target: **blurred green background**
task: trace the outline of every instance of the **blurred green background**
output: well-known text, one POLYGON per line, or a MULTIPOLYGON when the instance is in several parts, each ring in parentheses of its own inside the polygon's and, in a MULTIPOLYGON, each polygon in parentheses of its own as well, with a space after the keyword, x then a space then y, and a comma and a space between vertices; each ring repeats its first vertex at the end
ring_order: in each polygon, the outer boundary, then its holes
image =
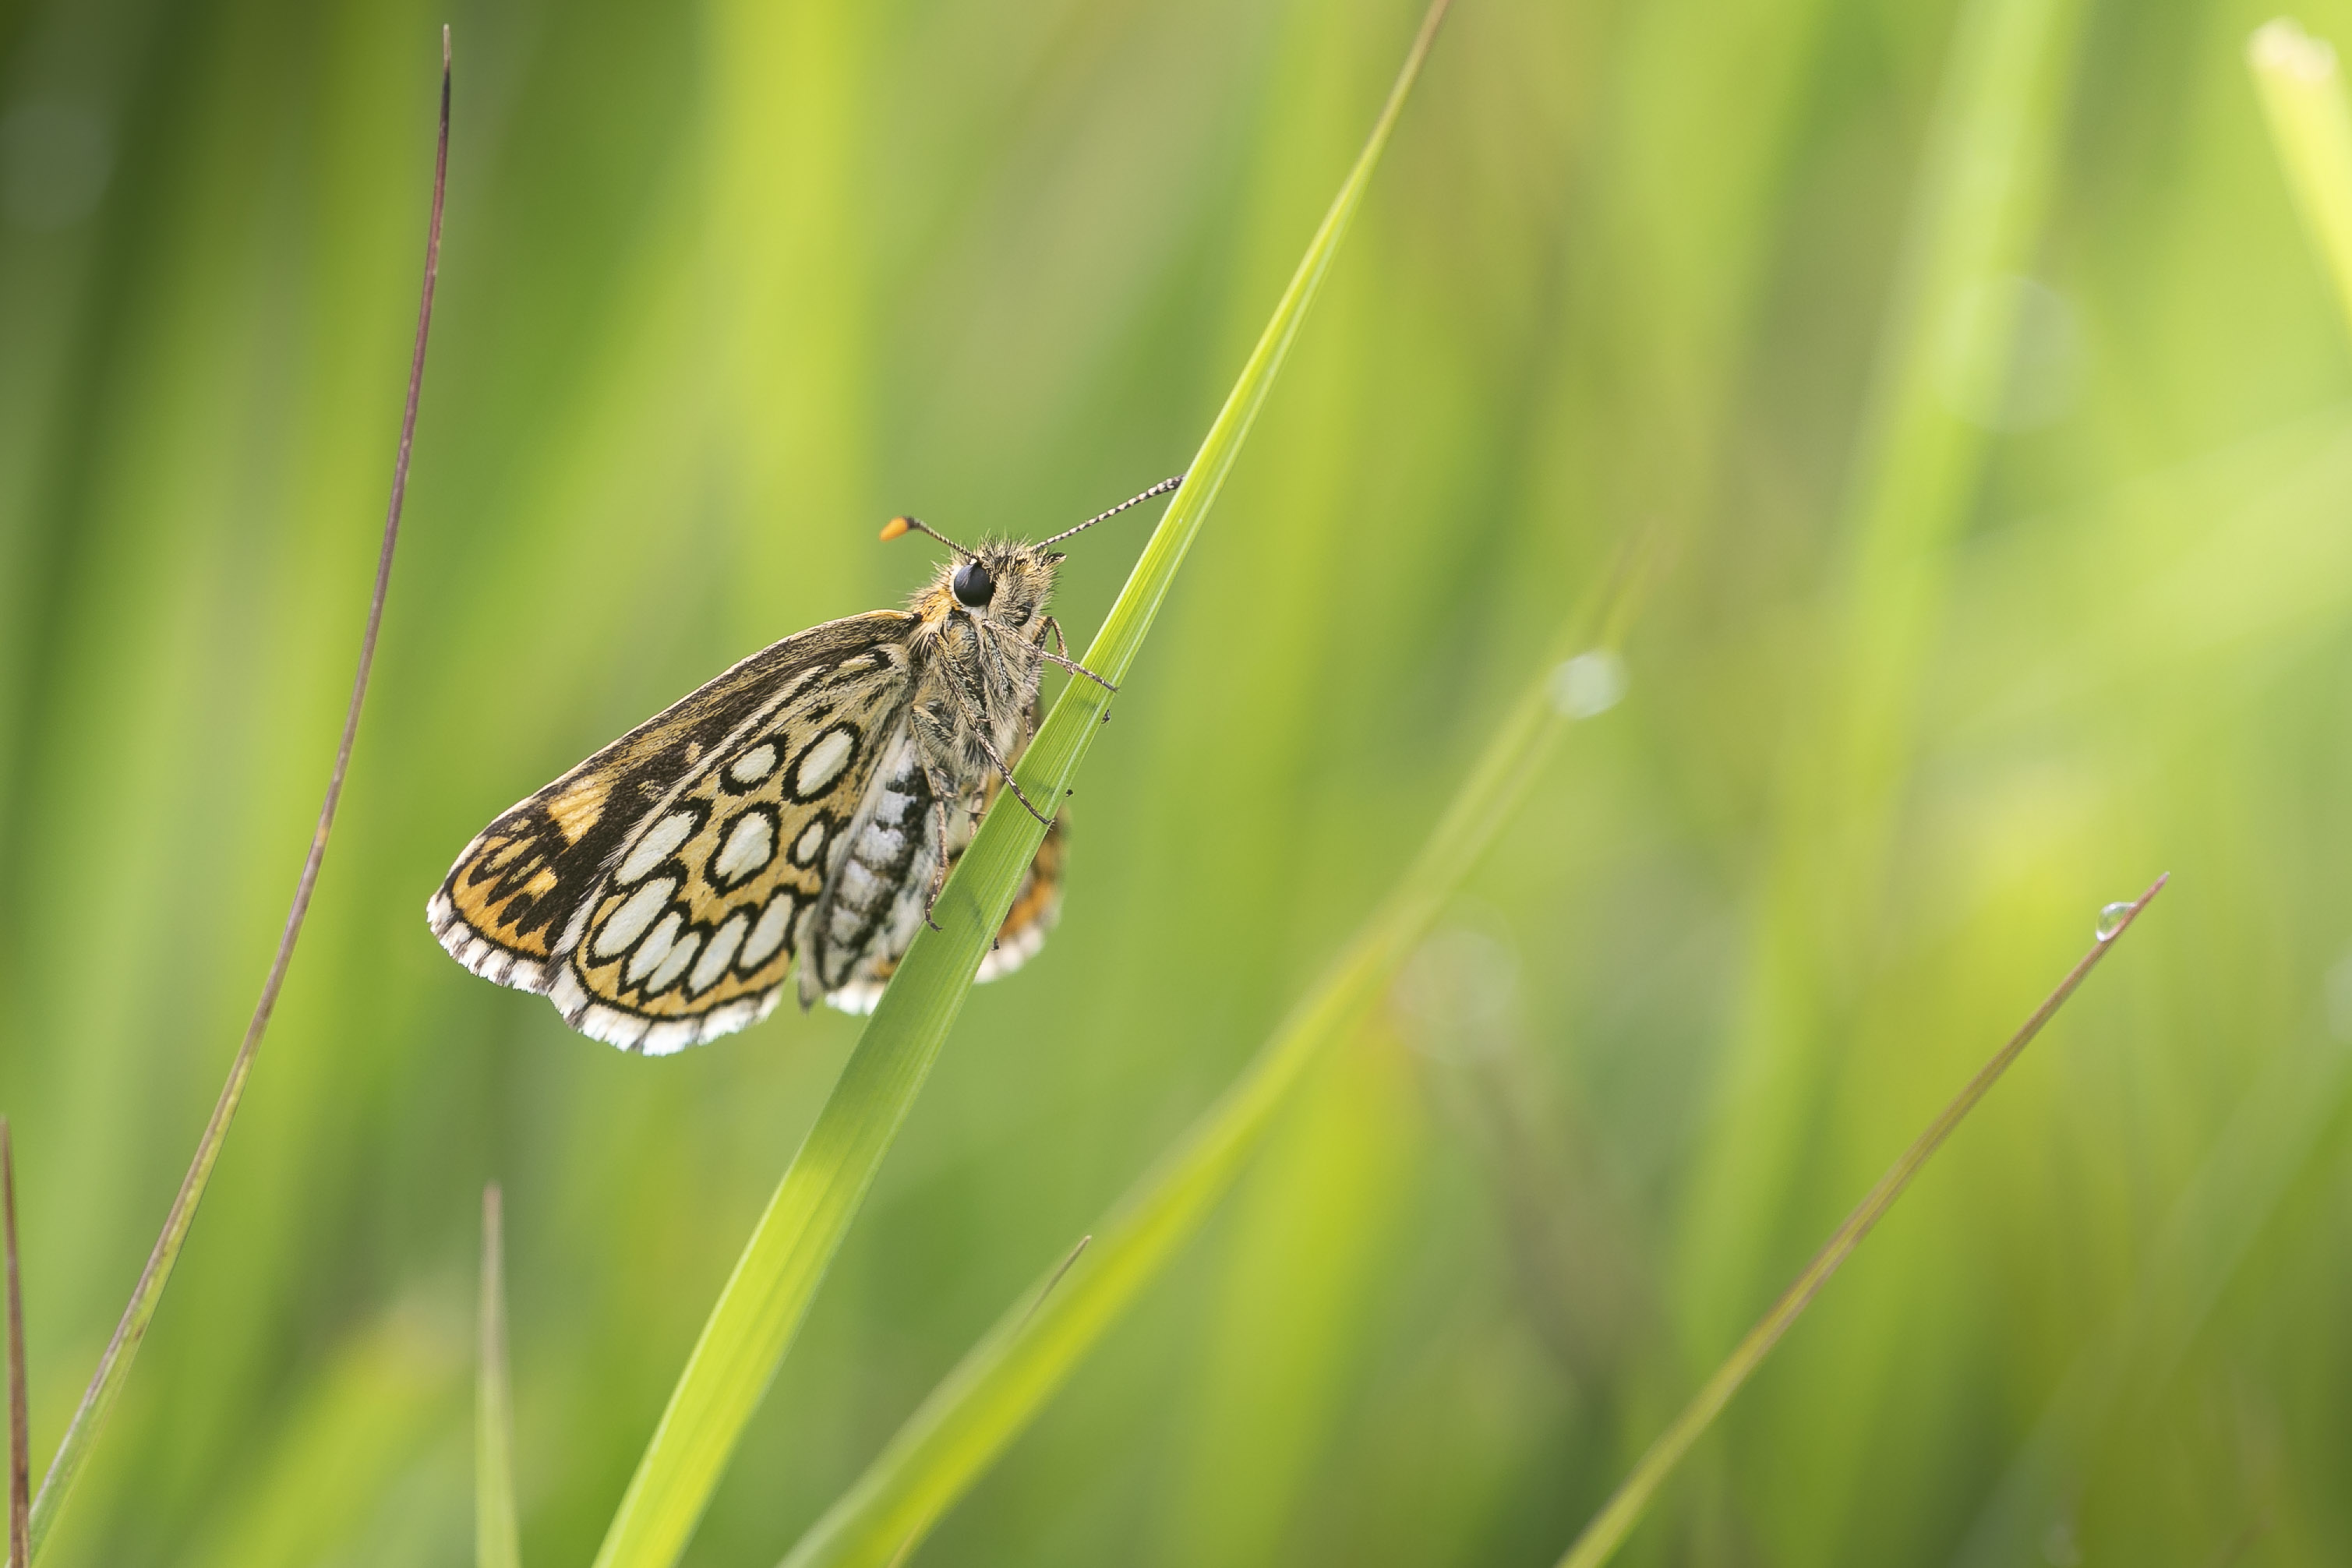
MULTIPOLYGON (((1633 1543, 1647 1563, 2336 1563, 2352 1556, 2352 357, 2268 143, 2241 49, 2263 9, 2210 0, 1461 0, 1325 296, 1079 787, 1066 922, 1036 963, 974 997, 688 1559, 772 1563, 971 1342, 1230 1078, 1401 866, 1571 608, 1632 538, 1657 552, 1623 706, 1583 726, 1372 1030, 1328 1068, 1217 1224, 919 1554, 931 1563, 1544 1563, 1882 1166, 2088 944, 2095 910, 2170 869, 2173 888, 1785 1343, 1633 1543), (2012 101, 1990 241, 1937 249, 1935 124, 1969 84, 2012 101)), ((457 87, 443 279, 402 558, 338 839, 254 1087, 121 1411, 46 1560, 59 1564, 458 1563, 469 1554, 471 1298, 480 1184, 506 1183, 525 1558, 586 1561, 734 1256, 854 1039, 853 1020, 794 1014, 672 1061, 621 1057, 444 958, 422 907, 457 849, 495 812, 748 650, 815 621, 897 602, 930 558, 873 530, 902 510, 958 533, 1059 529, 1183 466, 1367 126, 1415 20, 1410 1, 875 5, 20 0, 0 6, 0 1090, 21 1161, 37 1470, 56 1441, 159 1225, 268 962, 346 700, 402 391, 430 163, 437 24, 455 24, 457 87)), ((1058 608, 1082 637, 1149 527, 1127 518, 1078 542, 1058 608)), ((2352 2, 2303 18, 2352 39, 2352 2)))

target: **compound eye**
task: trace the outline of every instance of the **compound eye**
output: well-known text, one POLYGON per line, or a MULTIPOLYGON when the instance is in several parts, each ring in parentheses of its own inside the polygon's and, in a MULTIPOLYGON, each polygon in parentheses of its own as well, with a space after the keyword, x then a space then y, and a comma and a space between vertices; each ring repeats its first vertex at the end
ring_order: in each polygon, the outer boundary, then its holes
POLYGON ((994 584, 992 575, 984 565, 975 560, 968 561, 957 569, 951 582, 952 592, 959 602, 969 608, 982 608, 992 600, 994 584))

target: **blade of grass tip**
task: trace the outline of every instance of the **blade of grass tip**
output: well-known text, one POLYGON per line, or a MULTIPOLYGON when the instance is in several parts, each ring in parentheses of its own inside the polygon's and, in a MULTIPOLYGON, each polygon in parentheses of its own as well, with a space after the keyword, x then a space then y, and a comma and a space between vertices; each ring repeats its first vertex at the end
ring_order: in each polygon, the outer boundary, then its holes
POLYGON ((12 1135, 7 1119, 0 1116, 0 1208, 5 1208, 5 1225, 8 1405, 8 1563, 16 1568, 30 1563, 29 1427, 12 1135))
POLYGON ((512 1418, 503 1261, 502 1194, 498 1183, 484 1187, 476 1436, 477 1518, 476 1542, 478 1568, 520 1568, 518 1518, 514 1492, 512 1418))
MULTIPOLYGON (((935 929, 920 929, 721 1292, 608 1530, 595 1568, 668 1568, 684 1548, 743 1430, 791 1344, 813 1296, 967 996, 976 971, 1043 837, 1044 826, 1018 807, 990 812, 934 906, 935 929)), ((1246 435, 1359 204, 1449 2, 1434 0, 1377 121, 1173 499, 1084 659, 1113 685, 1122 680, 1246 435)), ((1015 773, 1032 800, 1059 800, 1089 748, 1108 694, 1089 680, 1067 682, 1015 773)))
POLYGON ((1239 1174, 1310 1068, 1369 1009, 1525 796, 1569 722, 1606 711, 1624 690, 1616 651, 1646 583, 1647 550, 1632 551, 1570 626, 1598 627, 1601 641, 1574 658, 1550 664, 1507 714, 1406 872, 1318 984, 1304 997, 1237 1079, 1119 1203, 1082 1266, 1065 1259, 1030 1305, 1006 1315, 929 1395, 858 1479, 806 1533, 785 1559, 786 1568, 886 1563, 906 1552, 991 1465, 1202 1223, 1239 1174), (1072 1276, 1065 1289, 1046 1294, 1065 1272, 1072 1276))
POLYGON ((1054 1290, 1076 1263, 1092 1241, 1093 1237, 1089 1234, 1082 1237, 1048 1278, 1034 1297, 1024 1319, 1024 1323, 1035 1314, 1054 1290))
POLYGON ((1654 1443, 1562 1558, 1559 1568, 1597 1568, 1611 1557, 1640 1519, 1663 1483, 1806 1308, 1953 1131, 2050 1020, 2166 884, 2169 873, 2160 877, 2109 926, 2105 920, 2091 949, 2017 1031, 1894 1163, 1654 1443))
POLYGON ((30 1531, 35 1551, 45 1542, 125 1385, 128 1374, 168 1281, 245 1089, 308 911, 343 788, 378 639, 405 495, 437 270, 446 173, 450 92, 450 40, 445 26, 437 141, 420 304, 391 490, 355 679, 327 789, 281 936, 253 1014, 165 1223, 33 1503, 30 1531))
POLYGON ((2325 41, 2309 37, 2292 18, 2279 17, 2251 34, 2246 51, 2278 155, 2296 205, 2319 251, 2348 323, 2352 323, 2352 117, 2335 50, 2325 41))

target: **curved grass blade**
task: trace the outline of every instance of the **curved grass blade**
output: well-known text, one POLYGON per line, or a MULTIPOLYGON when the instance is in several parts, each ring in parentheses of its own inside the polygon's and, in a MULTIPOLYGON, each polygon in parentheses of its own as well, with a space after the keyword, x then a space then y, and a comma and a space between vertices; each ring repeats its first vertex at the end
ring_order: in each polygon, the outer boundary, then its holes
POLYGON ((404 407, 383 531, 354 683, 327 790, 281 937, 262 991, 194 1158, 134 1289, 32 1504, 31 1547, 37 1552, 55 1523, 120 1395, 170 1276, 239 1104, 305 921, 339 805, 374 657, 404 502, 437 271, 446 174, 450 93, 450 39, 445 26, 438 133, 421 298, 404 407))
MULTIPOLYGON (((965 1000, 979 963, 1043 837, 1044 826, 1019 808, 992 811, 959 863, 932 912, 939 928, 919 931, 810 1132, 777 1189, 711 1313, 604 1539, 595 1568, 669 1568, 685 1546, 748 1420, 764 1394, 836 1249, 965 1000)), ((1367 142, 1335 198, 1166 512, 1083 660, 1113 685, 1122 680, 1250 429, 1368 185, 1450 0, 1434 0, 1367 142)), ((1091 744, 1109 694, 1088 680, 1067 683, 1015 772, 1022 788, 1034 800, 1059 800, 1091 744)))
POLYGON ((476 1568, 520 1568, 513 1472, 512 1408, 507 1345, 506 1296, 503 1274, 502 1194, 496 1183, 485 1186, 483 1200, 476 1436, 476 1568))
MULTIPOLYGON (((1070 1271, 1094 1238, 1090 1234, 1083 1237, 1034 1294, 1027 1309, 1022 1315, 1021 1321, 1024 1326, 1070 1271)), ((890 1563, 890 1568, 897 1568, 909 1559, 937 1520, 934 1515, 921 1519, 907 1534, 890 1563)))
POLYGON ((1807 1307, 1932 1156, 2164 887, 2169 874, 2158 877, 2112 928, 2104 928, 2090 950, 2018 1030, 1895 1163, 1659 1437, 1560 1560, 1559 1568, 1601 1568, 1641 1518, 1661 1485, 1807 1307))
POLYGON ((30 1563, 29 1430, 19 1253, 11 1131, 7 1120, 0 1116, 0 1209, 5 1209, 5 1320, 8 1397, 8 1563, 14 1567, 30 1563))
POLYGON ((1625 571, 1605 588, 1597 610, 1579 621, 1598 627, 1598 645, 1579 658, 1550 667, 1512 710, 1405 874, 1320 983, 1295 1009, 1231 1087, 1121 1201, 1081 1267, 1063 1264, 1044 1289, 1068 1271, 1063 1288, 1006 1315, 925 1401, 864 1474, 792 1550, 783 1568, 887 1564, 908 1549, 994 1460, 1198 1227, 1234 1182, 1312 1067, 1349 1032, 1374 1004, 1528 792, 1570 721, 1603 712, 1622 690, 1614 653, 1634 608, 1639 573, 1625 571))

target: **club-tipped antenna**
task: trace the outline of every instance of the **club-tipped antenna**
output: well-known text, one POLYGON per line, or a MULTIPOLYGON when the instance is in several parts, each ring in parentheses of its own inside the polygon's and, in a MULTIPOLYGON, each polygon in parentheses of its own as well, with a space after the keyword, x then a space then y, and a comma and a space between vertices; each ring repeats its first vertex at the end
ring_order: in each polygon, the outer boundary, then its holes
POLYGON ((898 538, 909 531, 917 531, 933 538, 950 548, 967 560, 977 559, 975 552, 940 533, 920 521, 910 516, 900 515, 890 519, 880 531, 880 539, 887 542, 898 538))
POLYGON ((1183 481, 1185 474, 1179 474, 1158 483, 1138 495, 1072 528, 1041 542, 1041 547, 1057 542, 1150 499, 1176 489, 1183 481))

